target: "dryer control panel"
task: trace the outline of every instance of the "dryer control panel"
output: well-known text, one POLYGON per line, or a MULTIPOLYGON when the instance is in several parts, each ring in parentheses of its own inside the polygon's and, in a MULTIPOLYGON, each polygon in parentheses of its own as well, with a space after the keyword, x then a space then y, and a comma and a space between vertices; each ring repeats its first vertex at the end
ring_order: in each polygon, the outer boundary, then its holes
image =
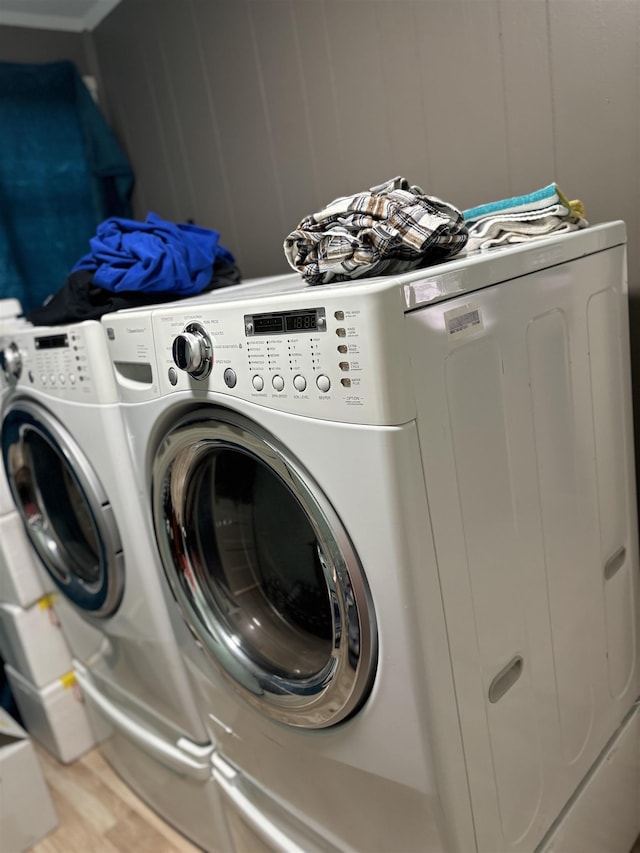
POLYGON ((359 299, 347 289, 342 289, 343 298, 334 305, 321 299, 322 295, 314 291, 271 300, 265 299, 250 307, 243 303, 201 306, 200 310, 187 313, 158 310, 152 315, 160 384, 165 392, 206 385, 207 390, 223 392, 275 409, 308 416, 357 423, 402 423, 412 418, 414 413, 409 383, 403 382, 403 376, 408 377, 408 359, 398 333, 404 316, 395 291, 380 292, 375 299, 359 299), (183 367, 184 353, 194 350, 195 367, 183 367))
POLYGON ((401 288, 391 280, 380 284, 321 287, 294 286, 287 292, 264 293, 264 284, 253 291, 250 283, 212 293, 209 297, 178 302, 148 311, 121 312, 102 318, 123 401, 134 402, 185 390, 197 395, 215 392, 294 414, 356 424, 394 425, 410 421, 416 414, 410 380, 410 359, 404 340, 404 306, 401 288), (147 369, 147 384, 142 380, 147 369))

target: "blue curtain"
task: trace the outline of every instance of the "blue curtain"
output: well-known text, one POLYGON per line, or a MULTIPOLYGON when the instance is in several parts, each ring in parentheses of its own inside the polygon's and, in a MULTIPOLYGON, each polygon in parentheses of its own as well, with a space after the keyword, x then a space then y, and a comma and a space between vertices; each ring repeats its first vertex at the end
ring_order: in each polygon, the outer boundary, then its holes
POLYGON ((61 287, 75 262, 84 255, 99 223, 110 216, 131 217, 130 198, 133 186, 133 175, 126 158, 74 65, 68 61, 40 65, 0 63, 0 297, 17 297, 27 312, 42 304, 43 300, 61 287))

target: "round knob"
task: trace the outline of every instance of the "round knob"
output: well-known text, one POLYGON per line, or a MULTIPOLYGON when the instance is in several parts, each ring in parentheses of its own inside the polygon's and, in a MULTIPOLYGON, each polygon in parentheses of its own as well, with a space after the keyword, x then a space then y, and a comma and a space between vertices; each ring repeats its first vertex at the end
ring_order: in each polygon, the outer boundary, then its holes
POLYGON ((18 346, 13 342, 0 352, 0 365, 8 382, 14 383, 19 379, 22 372, 22 358, 18 346))
POLYGON ((196 335, 189 333, 182 333, 175 338, 172 349, 173 358, 176 365, 182 370, 189 372, 200 369, 204 357, 200 340, 196 335))
POLYGON ((197 379, 205 379, 211 372, 213 361, 212 343, 210 339, 203 328, 197 324, 193 323, 188 325, 173 341, 172 350, 173 359, 177 367, 197 379))

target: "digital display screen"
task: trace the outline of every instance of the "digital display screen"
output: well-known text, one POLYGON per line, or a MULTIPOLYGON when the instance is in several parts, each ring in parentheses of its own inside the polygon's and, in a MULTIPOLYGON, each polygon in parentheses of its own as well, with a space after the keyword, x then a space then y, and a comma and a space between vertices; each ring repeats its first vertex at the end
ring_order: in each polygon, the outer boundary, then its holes
POLYGON ((266 335, 326 331, 325 310, 321 308, 306 310, 275 312, 251 315, 245 316, 245 330, 247 335, 266 335))
POLYGON ((285 327, 286 331, 313 331, 317 330, 317 320, 316 311, 311 312, 297 312, 294 314, 285 315, 285 327))
POLYGON ((35 348, 39 350, 62 348, 68 347, 69 345, 68 334, 59 334, 43 337, 39 337, 35 338, 35 348))

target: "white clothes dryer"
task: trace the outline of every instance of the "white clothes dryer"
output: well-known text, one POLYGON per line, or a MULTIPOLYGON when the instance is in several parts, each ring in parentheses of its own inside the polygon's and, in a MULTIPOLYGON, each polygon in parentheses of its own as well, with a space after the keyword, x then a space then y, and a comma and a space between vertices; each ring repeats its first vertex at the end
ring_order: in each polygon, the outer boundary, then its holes
POLYGON ((223 820, 215 818, 215 802, 203 793, 203 780, 209 780, 212 744, 199 712, 171 628, 148 535, 131 472, 127 440, 118 404, 117 390, 100 322, 87 321, 67 326, 15 330, 4 347, 3 364, 11 392, 2 416, 2 446, 4 466, 12 495, 35 553, 58 590, 58 613, 74 659, 74 669, 104 753, 129 784, 168 820, 197 842, 215 837, 219 827, 222 848, 228 843, 223 820))
POLYGON ((629 847, 640 830, 636 791, 625 762, 611 762, 607 744, 630 742, 638 730, 638 548, 632 448, 624 223, 613 223, 395 276, 310 288, 296 274, 141 312, 121 312, 103 318, 132 447, 139 494, 149 496, 157 547, 175 604, 171 609, 176 634, 214 740, 213 775, 223 792, 228 822, 239 849, 457 852, 534 851, 561 821, 566 842, 585 779, 603 778, 627 808, 620 810, 629 847))

